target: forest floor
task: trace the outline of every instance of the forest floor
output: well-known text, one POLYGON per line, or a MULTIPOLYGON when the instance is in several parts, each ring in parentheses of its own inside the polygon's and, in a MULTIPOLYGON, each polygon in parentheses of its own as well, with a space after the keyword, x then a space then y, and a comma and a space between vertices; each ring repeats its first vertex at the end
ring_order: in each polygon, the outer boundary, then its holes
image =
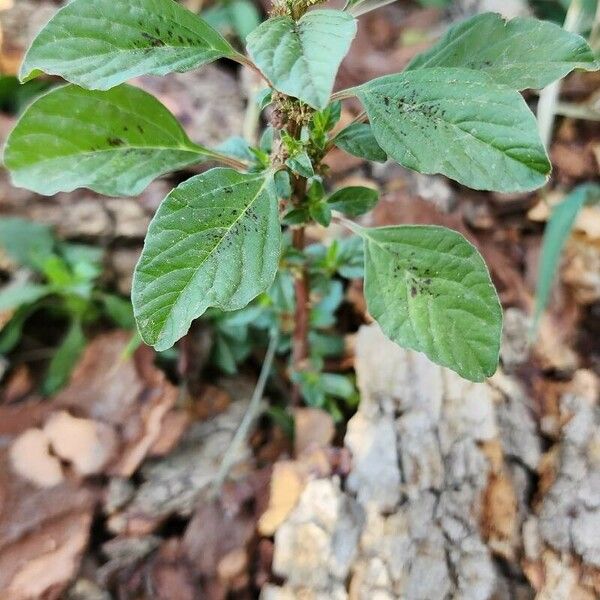
MULTIPOLYGON (((548 207, 580 183, 599 180, 600 122, 558 116, 550 150, 554 171, 547 190, 511 196, 468 190, 441 177, 417 175, 395 164, 367 165, 343 153, 332 153, 329 163, 335 185, 376 184, 383 200, 363 219, 366 224, 426 223, 444 225, 460 231, 477 245, 489 266, 506 313, 499 371, 485 383, 474 384, 387 340, 366 313, 359 280, 347 287, 344 307, 354 315, 346 332, 346 354, 334 367, 341 372, 356 370, 360 399, 356 412, 337 425, 322 409, 300 408, 293 410, 294 436, 263 415, 240 451, 229 479, 217 494, 214 484, 221 461, 245 413, 260 367, 260 355, 250 359, 237 376, 225 377, 206 364, 212 331, 199 322, 181 344, 178 358, 164 369, 148 346, 126 355, 130 333, 98 324, 68 385, 49 399, 36 392, 40 371, 61 325, 35 322, 36 342, 3 360, 0 400, 0 600, 67 598, 71 600, 144 599, 174 600, 263 598, 267 600, 507 599, 590 600, 600 595, 600 208, 585 208, 566 247, 552 301, 534 345, 527 338, 534 299, 540 248, 548 207)), ((105 249, 104 285, 126 296, 151 215, 176 180, 157 180, 138 199, 103 198, 85 189, 48 198, 11 187, 6 172, 0 169, 0 214, 26 217, 53 226, 61 239, 91 243, 105 249)), ((404 0, 363 16, 356 41, 339 74, 338 89, 402 69, 415 54, 428 46, 455 19, 489 8, 515 14, 528 10, 519 2, 459 1, 450 10, 426 9, 404 0)), ((248 90, 255 84, 229 65, 216 63, 197 72, 135 81, 155 94, 181 121, 193 140, 210 145, 255 128, 245 109, 248 90)), ((14 74, 29 39, 58 7, 50 0, 0 0, 0 68, 14 74)), ((584 106, 600 88, 600 74, 574 73, 562 84, 561 101, 584 106)), ((0 145, 17 117, 0 112, 0 145)), ((324 242, 341 232, 313 228, 310 236, 324 242)), ((281 388, 270 384, 263 402, 282 397, 281 388)), ((13 265, 2 259, 3 281, 15 276, 13 265)), ((341 119, 349 123, 359 107, 348 104, 341 119)))

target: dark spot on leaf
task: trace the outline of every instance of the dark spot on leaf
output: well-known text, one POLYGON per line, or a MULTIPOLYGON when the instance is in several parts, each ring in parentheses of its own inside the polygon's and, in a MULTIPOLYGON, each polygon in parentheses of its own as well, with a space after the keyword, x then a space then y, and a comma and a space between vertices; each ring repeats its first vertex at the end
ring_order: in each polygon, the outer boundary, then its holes
POLYGON ((110 146, 114 147, 118 147, 124 145, 125 143, 126 142, 122 139, 117 137, 109 137, 108 139, 107 137, 107 142, 110 146))
POLYGON ((152 47, 160 47, 165 45, 164 41, 145 32, 142 32, 142 36, 149 42, 152 47))
POLYGON ((412 297, 414 298, 417 294, 417 290, 416 286, 412 285, 411 288, 410 292, 412 297))

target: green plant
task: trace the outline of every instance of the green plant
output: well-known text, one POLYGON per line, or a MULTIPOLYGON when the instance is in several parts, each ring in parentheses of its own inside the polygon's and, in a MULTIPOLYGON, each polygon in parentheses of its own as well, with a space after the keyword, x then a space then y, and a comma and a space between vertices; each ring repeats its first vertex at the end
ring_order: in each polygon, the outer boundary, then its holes
POLYGON ((580 184, 573 190, 558 204, 552 210, 543 238, 538 274, 535 308, 532 328, 535 334, 542 315, 548 304, 552 286, 559 264, 562 250, 570 235, 574 224, 582 208, 587 205, 597 205, 600 201, 600 185, 592 183, 580 184))
POLYGON ((221 0, 202 12, 202 18, 213 27, 226 36, 234 34, 240 40, 244 42, 247 36, 260 22, 260 16, 254 3, 249 0, 221 0))
POLYGON ((102 291, 97 282, 102 270, 102 250, 91 246, 60 242, 54 236, 50 228, 44 225, 14 217, 0 219, 0 248, 20 267, 14 279, 0 291, 0 310, 8 321, 0 332, 0 354, 7 354, 19 343, 26 321, 36 312, 44 310, 69 323, 66 335, 54 354, 42 384, 42 392, 49 395, 59 389, 67 380, 86 342, 84 327, 105 315, 120 327, 131 329, 135 327, 131 303, 118 296, 102 291))
POLYGON ((523 17, 506 22, 494 14, 482 14, 452 28, 435 46, 415 59, 404 72, 382 77, 332 95, 335 75, 356 33, 355 13, 365 12, 365 2, 351 0, 345 10, 311 9, 316 0, 276 0, 269 18, 247 36, 247 56, 240 53, 206 23, 170 0, 74 0, 59 11, 31 44, 20 71, 23 82, 45 72, 72 82, 41 97, 27 109, 8 139, 4 158, 16 184, 47 195, 84 186, 108 195, 136 195, 155 177, 208 159, 224 163, 180 184, 162 202, 148 230, 144 250, 135 271, 132 298, 137 325, 144 341, 160 350, 171 347, 206 310, 238 311, 269 290, 278 277, 292 282, 295 296, 291 350, 291 376, 311 396, 310 331, 311 292, 318 284, 310 268, 310 253, 305 250, 305 226, 314 221, 326 227, 333 217, 362 239, 365 258, 365 295, 369 311, 390 338, 477 382, 496 370, 502 322, 500 304, 487 269, 477 250, 458 233, 438 226, 404 226, 367 229, 346 219, 371 208, 376 198, 365 190, 326 191, 327 153, 336 146, 369 160, 392 159, 421 173, 441 173, 471 188, 511 192, 532 190, 545 184, 551 168, 533 117, 519 91, 543 86, 577 68, 599 68, 585 40, 552 24, 523 17), (123 82, 134 76, 191 70, 219 58, 228 58, 261 74, 268 88, 259 98, 261 108, 271 104, 271 124, 256 149, 239 140, 214 150, 193 143, 170 113, 152 96, 123 82), (341 100, 357 97, 365 109, 350 127, 336 130, 341 100), (283 253, 282 225, 289 233, 292 252, 283 253))

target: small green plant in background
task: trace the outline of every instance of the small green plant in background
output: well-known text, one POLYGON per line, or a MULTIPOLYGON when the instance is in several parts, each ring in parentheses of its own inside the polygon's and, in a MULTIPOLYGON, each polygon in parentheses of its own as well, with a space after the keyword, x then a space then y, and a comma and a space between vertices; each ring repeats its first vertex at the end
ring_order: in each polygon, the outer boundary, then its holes
POLYGON ((533 325, 533 333, 537 331, 541 317, 548 304, 552 287, 559 265, 562 251, 570 235, 578 215, 583 207, 597 205, 600 201, 600 184, 588 183, 577 186, 558 204, 552 210, 544 234, 540 259, 533 325))
POLYGON ((234 35, 243 43, 249 33, 259 25, 261 20, 260 15, 254 3, 250 0, 222 0, 202 12, 202 18, 210 25, 227 37, 234 35))
MULTIPOLYGON (((331 94, 337 71, 356 34, 358 15, 370 8, 364 1, 350 2, 344 10, 313 8, 314 0, 276 1, 269 18, 246 36, 246 55, 237 51, 205 21, 170 0, 74 0, 60 10, 35 39, 25 57, 20 75, 25 82, 43 73, 61 76, 71 83, 40 97, 26 110, 9 137, 4 157, 15 184, 47 195, 84 186, 109 195, 137 195, 157 176, 204 161, 224 163, 178 185, 163 201, 149 227, 142 255, 135 271, 132 298, 141 339, 161 351, 170 347, 187 332, 192 321, 211 309, 221 310, 221 362, 225 361, 224 343, 233 336, 226 313, 248 307, 263 308, 279 331, 288 333, 291 379, 307 401, 317 403, 328 397, 349 396, 349 388, 338 380, 313 376, 323 367, 314 349, 319 347, 319 324, 330 323, 340 295, 337 277, 323 278, 316 265, 328 265, 341 246, 316 251, 306 247, 306 226, 316 223, 326 228, 333 219, 345 226, 364 251, 364 287, 368 310, 391 339, 472 380, 481 381, 497 369, 502 322, 500 303, 483 260, 475 248, 457 232, 434 226, 363 227, 349 220, 372 208, 378 198, 367 188, 330 189, 327 179, 327 155, 334 146, 369 160, 393 160, 417 172, 443 174, 473 189, 518 193, 544 186, 551 167, 537 131, 536 121, 519 91, 544 86, 577 68, 599 68, 586 40, 555 25, 523 17, 506 22, 496 14, 481 14, 452 28, 434 47, 417 57, 404 72, 389 75, 331 94), (255 149, 239 139, 212 150, 192 142, 172 115, 154 97, 124 82, 135 76, 192 70, 220 58, 230 59, 262 75, 266 91, 259 95, 260 109, 270 106, 271 124, 255 149), (340 101, 356 97, 365 109, 349 127, 339 128, 340 101), (293 315, 273 298, 278 285, 293 308, 293 315)), ((234 337, 252 324, 232 313, 234 337)), ((232 365, 247 350, 230 351, 232 365)))
POLYGON ((58 319, 66 319, 68 323, 67 333, 53 355, 42 383, 42 393, 52 394, 65 384, 86 343, 84 328, 102 317, 107 317, 120 327, 131 329, 135 327, 131 305, 129 301, 100 289, 98 279, 102 272, 102 250, 92 246, 61 242, 56 239, 48 226, 14 217, 0 219, 0 248, 18 268, 14 279, 0 291, 0 310, 7 322, 0 332, 0 354, 4 355, 14 349, 20 341, 27 320, 42 309, 58 319))
POLYGON ((292 347, 296 306, 293 269, 306 263, 311 283, 311 293, 308 330, 310 354, 307 368, 293 376, 307 404, 325 409, 337 420, 342 419, 343 407, 353 407, 358 399, 353 376, 328 372, 325 366, 326 360, 338 358, 345 353, 344 338, 336 330, 336 313, 344 300, 344 285, 349 280, 363 277, 364 272, 362 243, 355 237, 335 240, 327 246, 317 243, 306 246, 304 256, 299 256, 291 243, 289 236, 285 236, 280 269, 268 291, 260 295, 246 307, 238 311, 226 312, 209 308, 204 316, 212 325, 214 338, 211 361, 225 373, 234 374, 255 348, 267 345, 269 334, 274 328, 280 330, 276 352, 288 355, 292 347))

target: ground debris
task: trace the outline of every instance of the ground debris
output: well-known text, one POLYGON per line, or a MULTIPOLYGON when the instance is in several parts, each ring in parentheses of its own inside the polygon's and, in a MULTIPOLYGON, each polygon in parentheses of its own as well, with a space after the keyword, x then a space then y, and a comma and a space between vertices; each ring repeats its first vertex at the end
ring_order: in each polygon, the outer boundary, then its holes
MULTIPOLYGON (((196 422, 189 427, 175 450, 163 458, 147 462, 141 468, 142 482, 131 500, 121 510, 114 513, 109 520, 109 528, 115 532, 141 535, 152 532, 164 519, 173 514, 190 516, 200 496, 204 493, 208 493, 215 480, 222 458, 243 418, 253 387, 249 381, 241 380, 236 382, 234 388, 228 391, 237 400, 230 405, 226 411, 205 422, 196 422)), ((237 467, 243 472, 243 465, 249 457, 249 448, 245 445, 237 458, 237 467)))

